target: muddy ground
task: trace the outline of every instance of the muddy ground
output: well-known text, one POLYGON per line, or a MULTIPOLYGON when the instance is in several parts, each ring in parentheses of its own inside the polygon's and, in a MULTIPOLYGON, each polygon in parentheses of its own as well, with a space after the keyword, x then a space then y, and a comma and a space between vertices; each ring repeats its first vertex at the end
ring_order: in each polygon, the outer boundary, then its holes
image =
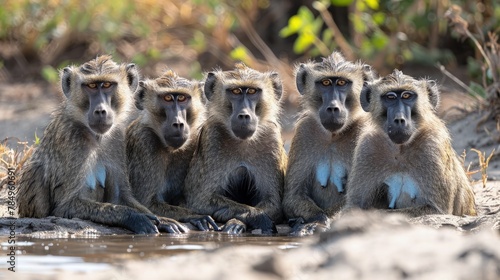
MULTIPOLYGON (((93 274, 94 279, 137 279, 159 274, 168 275, 170 279, 330 279, 334 276, 338 278, 391 279, 409 278, 430 279, 500 279, 500 180, 500 157, 494 156, 487 170, 489 179, 485 188, 479 180, 474 186, 479 213, 478 217, 460 217, 448 215, 431 215, 410 219, 396 215, 388 215, 377 212, 354 212, 334 221, 330 230, 317 236, 307 238, 307 244, 297 249, 280 251, 268 247, 250 246, 229 247, 212 251, 189 253, 170 258, 162 258, 152 261, 130 261, 120 266, 93 274)), ((26 85, 0 85, 0 140, 11 136, 10 142, 27 141, 31 144, 36 133, 40 137, 52 111, 60 100, 55 87, 30 84, 26 85)), ((465 164, 472 170, 479 170, 478 156, 469 148, 475 148, 488 154, 493 150, 500 151, 496 125, 491 119, 483 125, 477 125, 486 112, 463 113, 475 109, 474 101, 470 97, 445 87, 442 97, 441 116, 448 121, 455 149, 460 155, 464 149, 467 153, 465 164)), ((76 219, 71 220, 54 217, 41 219, 16 219, 16 234, 36 237, 97 235, 128 234, 127 230, 100 225, 76 219)), ((7 236, 10 221, 6 205, 7 191, 4 186, 0 191, 0 236, 7 236)), ((37 279, 81 279, 89 277, 84 273, 60 272, 55 275, 40 275, 37 279)), ((31 279, 32 275, 16 274, 16 279, 31 279)), ((281 233, 287 233, 288 227, 280 226, 281 233)), ((482 174, 476 173, 473 178, 480 180, 482 174)))

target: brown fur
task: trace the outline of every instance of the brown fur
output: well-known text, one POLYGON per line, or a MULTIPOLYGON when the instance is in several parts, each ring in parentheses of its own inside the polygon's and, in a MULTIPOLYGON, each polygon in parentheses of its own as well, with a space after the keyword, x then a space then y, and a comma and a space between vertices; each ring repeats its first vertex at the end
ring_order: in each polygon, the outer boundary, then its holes
POLYGON ((140 83, 140 88, 136 94, 136 102, 142 109, 139 116, 127 129, 127 152, 129 176, 133 193, 136 198, 155 214, 179 220, 183 222, 188 222, 204 217, 182 206, 185 202, 183 189, 185 177, 195 148, 198 129, 205 118, 205 98, 198 82, 190 81, 180 77, 172 71, 168 71, 156 79, 149 79, 140 83), (166 93, 180 93, 190 96, 190 105, 187 111, 187 125, 190 131, 190 137, 181 147, 175 148, 165 142, 162 129, 166 121, 165 109, 161 107, 163 100, 161 96, 166 93))
POLYGON ((281 200, 286 162, 286 154, 283 147, 278 120, 282 90, 281 82, 275 73, 270 72, 262 73, 249 68, 239 63, 233 71, 216 71, 208 74, 205 84, 205 93, 209 99, 208 108, 208 118, 202 129, 198 142, 198 147, 193 158, 186 180, 186 193, 188 205, 200 213, 212 215, 216 221, 223 222, 236 218, 252 228, 258 228, 263 225, 269 226, 269 218, 275 222, 279 222, 282 217, 281 200), (226 89, 245 86, 258 88, 262 89, 262 97, 256 108, 258 119, 257 130, 250 138, 243 140, 236 137, 231 130, 229 120, 232 110, 231 103, 228 99, 226 89), (253 200, 255 205, 249 205, 235 201, 228 197, 228 192, 243 199, 253 200), (254 197, 248 197, 244 191, 249 191, 254 197), (243 170, 247 168, 249 176, 243 170))
POLYGON ((426 214, 476 215, 474 195, 470 183, 456 154, 452 147, 449 133, 444 123, 435 113, 436 107, 439 102, 439 92, 435 82, 427 80, 417 80, 396 70, 392 74, 367 86, 367 93, 369 97, 369 111, 371 115, 371 122, 363 130, 356 148, 353 166, 348 182, 349 188, 347 194, 346 209, 357 207, 365 209, 372 208, 388 209, 389 202, 388 187, 385 182, 391 176, 395 174, 404 174, 413 179, 418 187, 418 194, 413 198, 403 191, 396 201, 394 212, 400 212, 415 216, 426 214), (408 90, 417 93, 417 102, 415 107, 412 111, 412 119, 415 123, 416 130, 407 142, 398 145, 393 143, 383 129, 384 118, 385 114, 382 110, 381 97, 385 93, 397 90, 408 90))
MULTIPOLYGON (((367 113, 363 111, 359 103, 359 96, 365 80, 372 79, 373 74, 370 67, 361 63, 353 63, 347 60, 339 53, 335 52, 328 57, 324 58, 322 62, 309 62, 296 68, 297 87, 302 96, 301 102, 302 112, 296 127, 290 150, 287 172, 285 179, 285 190, 283 204, 285 215, 291 219, 301 218, 306 222, 321 221, 325 222, 327 218, 333 216, 344 205, 345 197, 345 178, 343 184, 344 192, 339 192, 336 185, 329 179, 326 186, 322 186, 315 175, 321 161, 344 167, 347 176, 351 169, 355 143, 361 128, 367 120, 367 113), (340 77, 352 82, 345 103, 345 107, 348 113, 346 122, 340 129, 333 132, 327 129, 322 125, 318 111, 322 103, 322 95, 315 82, 328 77, 340 77)), ((334 174, 330 167, 328 172, 334 174)))
POLYGON ((127 178, 124 133, 129 108, 133 103, 132 92, 137 87, 138 73, 134 65, 117 64, 108 56, 101 56, 78 67, 74 66, 65 68, 61 73, 61 81, 63 92, 67 98, 54 113, 51 121, 46 128, 41 143, 23 169, 20 178, 18 200, 20 217, 45 217, 51 215, 68 218, 79 218, 105 224, 124 227, 138 233, 157 233, 156 225, 157 220, 152 213, 133 198, 127 178), (108 113, 114 116, 112 127, 103 134, 95 132, 88 125, 89 95, 83 89, 88 83, 105 82, 117 83, 112 95, 108 113), (103 186, 94 174, 99 171, 103 171, 105 182, 103 186), (89 181, 94 187, 88 186, 89 181))

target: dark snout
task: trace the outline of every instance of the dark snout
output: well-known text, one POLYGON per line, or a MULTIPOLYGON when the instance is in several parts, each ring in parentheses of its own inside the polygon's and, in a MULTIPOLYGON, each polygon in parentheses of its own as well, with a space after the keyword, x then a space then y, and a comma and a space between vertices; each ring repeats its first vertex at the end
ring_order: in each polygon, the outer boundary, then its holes
POLYGON ((393 112, 388 111, 388 118, 387 131, 388 135, 392 141, 396 144, 402 144, 408 141, 412 135, 414 131, 414 127, 411 118, 411 111, 406 112, 405 107, 403 106, 399 106, 398 109, 393 112))
POLYGON ((328 103, 329 104, 324 104, 320 109, 319 114, 321 122, 325 129, 331 132, 337 131, 343 127, 346 121, 347 117, 347 111, 343 104, 337 100, 333 101, 328 103))
POLYGON ((172 112, 172 116, 168 117, 166 122, 164 126, 164 138, 167 145, 172 147, 176 149, 181 147, 188 140, 190 132, 189 125, 187 124, 186 119, 181 110, 176 112, 172 112))
POLYGON ((100 134, 104 134, 110 129, 113 124, 113 115, 112 111, 108 107, 103 104, 98 104, 94 109, 89 111, 88 118, 90 128, 96 133, 100 134))
POLYGON ((231 119, 231 128, 236 137, 244 140, 252 136, 256 130, 257 126, 257 120, 256 115, 248 110, 241 110, 241 111, 233 115, 231 119))

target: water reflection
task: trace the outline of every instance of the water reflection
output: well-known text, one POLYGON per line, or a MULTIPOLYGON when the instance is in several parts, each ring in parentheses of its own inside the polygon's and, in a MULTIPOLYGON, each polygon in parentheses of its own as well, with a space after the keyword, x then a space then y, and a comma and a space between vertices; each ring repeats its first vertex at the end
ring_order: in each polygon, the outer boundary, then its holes
MULTIPOLYGON (((248 234, 235 236, 217 232, 194 232, 181 235, 163 234, 159 236, 122 235, 102 236, 92 235, 81 237, 36 238, 24 236, 18 236, 16 240, 18 267, 20 271, 29 272, 35 272, 41 269, 47 272, 58 270, 88 271, 106 269, 112 265, 121 263, 126 260, 137 259, 145 260, 165 256, 173 256, 184 253, 195 251, 211 250, 227 246, 253 245, 258 246, 270 246, 278 249, 285 250, 296 248, 301 245, 304 240, 296 237, 286 236, 264 236, 248 234)), ((2 254, 7 251, 9 244, 1 242, 2 254)))

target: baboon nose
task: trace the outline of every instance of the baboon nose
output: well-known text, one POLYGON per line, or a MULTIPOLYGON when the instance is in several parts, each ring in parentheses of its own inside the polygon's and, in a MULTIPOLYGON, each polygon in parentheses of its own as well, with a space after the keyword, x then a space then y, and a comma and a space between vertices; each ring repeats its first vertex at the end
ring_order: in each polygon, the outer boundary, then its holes
POLYGON ((238 117, 239 120, 249 121, 250 119, 250 115, 246 114, 239 114, 238 117))
POLYGON ((182 130, 184 127, 184 123, 180 122, 176 123, 173 123, 172 126, 176 129, 182 130))
POLYGON ((97 109, 95 110, 94 111, 94 115, 100 117, 106 116, 107 113, 105 109, 97 109))
POLYGON ((400 126, 404 126, 406 121, 405 120, 404 118, 395 118, 394 121, 395 124, 400 126))
POLYGON ((335 106, 330 106, 332 107, 328 107, 327 110, 328 113, 338 113, 340 112, 340 108, 335 106))

